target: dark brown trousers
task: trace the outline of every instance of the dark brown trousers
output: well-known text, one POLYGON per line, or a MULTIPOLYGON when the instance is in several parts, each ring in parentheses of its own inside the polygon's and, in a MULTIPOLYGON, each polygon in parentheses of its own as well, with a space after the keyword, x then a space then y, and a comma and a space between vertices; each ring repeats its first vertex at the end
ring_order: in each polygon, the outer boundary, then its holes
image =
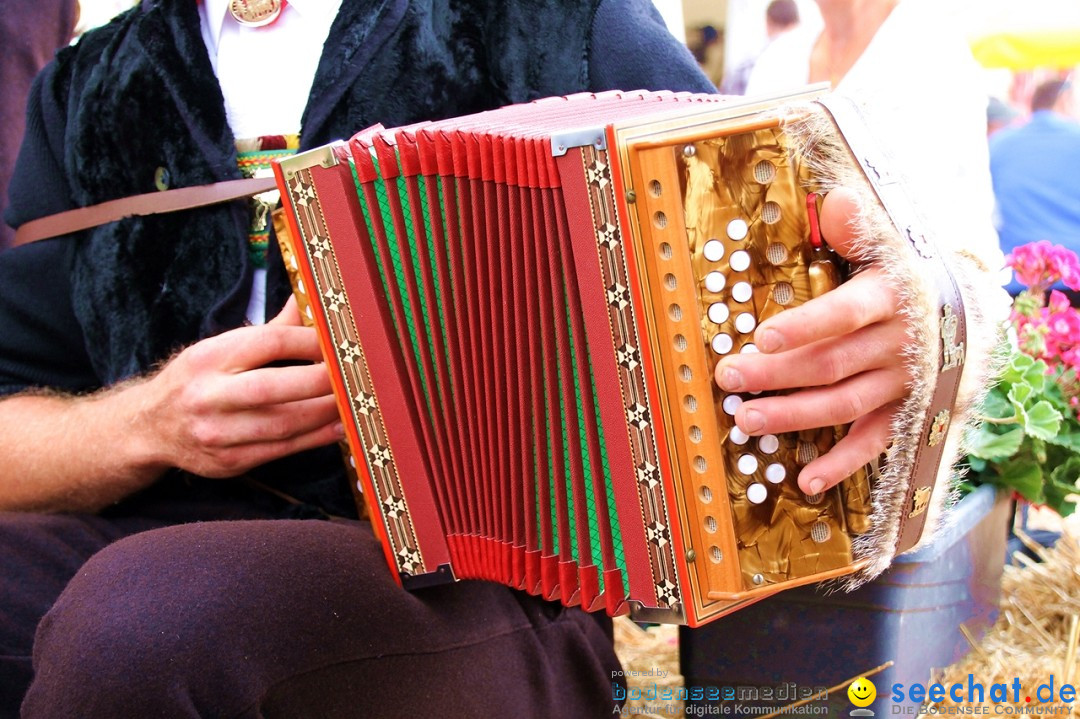
POLYGON ((164 520, 65 515, 0 514, 0 716, 15 716, 23 696, 22 717, 102 717, 599 717, 612 715, 611 678, 618 668, 607 622, 489 583, 463 582, 408 593, 394 583, 368 523, 258 519, 172 524, 164 520))

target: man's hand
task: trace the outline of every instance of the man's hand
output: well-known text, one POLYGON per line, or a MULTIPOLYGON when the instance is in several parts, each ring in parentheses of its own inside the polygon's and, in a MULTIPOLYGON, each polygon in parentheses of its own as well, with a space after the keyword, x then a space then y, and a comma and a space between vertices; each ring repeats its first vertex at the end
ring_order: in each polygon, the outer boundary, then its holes
POLYGON ((265 325, 244 327, 198 342, 179 353, 147 383, 146 421, 162 452, 157 461, 208 477, 232 477, 273 459, 337 441, 343 434, 327 371, 322 363, 316 330, 303 327, 293 298, 278 316, 265 325), (297 360, 318 363, 269 367, 271 363, 297 360))
MULTIPOLYGON (((807 494, 815 494, 834 486, 886 449, 892 417, 908 392, 909 375, 901 355, 906 334, 896 293, 888 286, 879 268, 867 267, 838 288, 797 307, 779 313, 757 327, 753 341, 761 353, 727 356, 716 365, 715 380, 726 391, 743 392, 806 388, 787 395, 752 399, 743 403, 735 415, 736 424, 750 436, 853 423, 848 434, 828 452, 806 465, 798 476, 799 487, 807 494)), ((821 210, 821 230, 827 242, 840 255, 857 263, 860 258, 852 255, 852 233, 849 221, 856 211, 854 195, 841 189, 828 193, 821 210)))
POLYGON ((343 434, 324 365, 266 366, 287 361, 318 362, 321 358, 316 331, 302 326, 293 301, 270 324, 240 328, 196 343, 176 355, 158 373, 85 396, 29 393, 0 400, 0 504, 0 510, 93 512, 150 485, 168 468, 177 467, 208 477, 233 477, 270 460, 335 441, 343 434))

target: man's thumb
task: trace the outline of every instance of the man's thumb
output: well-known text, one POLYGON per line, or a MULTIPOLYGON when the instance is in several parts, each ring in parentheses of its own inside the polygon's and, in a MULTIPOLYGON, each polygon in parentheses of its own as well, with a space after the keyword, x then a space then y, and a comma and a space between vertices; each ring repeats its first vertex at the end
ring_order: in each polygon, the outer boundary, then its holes
POLYGON ((854 222, 859 214, 858 196, 854 191, 841 187, 830 191, 823 200, 820 212, 820 225, 823 238, 828 245, 841 256, 849 260, 857 261, 861 258, 852 255, 856 249, 855 245, 856 237, 854 222))

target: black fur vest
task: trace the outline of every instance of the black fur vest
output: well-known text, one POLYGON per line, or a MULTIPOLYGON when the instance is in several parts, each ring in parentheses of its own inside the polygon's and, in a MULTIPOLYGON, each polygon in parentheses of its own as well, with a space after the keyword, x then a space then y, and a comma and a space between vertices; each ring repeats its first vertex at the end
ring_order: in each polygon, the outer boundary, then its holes
MULTIPOLYGON (((343 138, 376 122, 391 126, 467 113, 588 87, 587 46, 596 0, 344 0, 324 51, 303 119, 303 148, 343 138)), ((238 178, 233 137, 226 121, 223 101, 200 32, 196 3, 191 0, 145 0, 143 4, 62 52, 37 89, 44 107, 56 107, 48 135, 62 139, 61 165, 73 205, 84 205, 155 190, 155 172, 173 188, 238 178)), ((242 203, 116 223, 95 229, 80 241, 73 274, 73 302, 96 373, 105 386, 149 368, 186 343, 243 323, 252 271, 245 250, 246 205, 242 203)), ((275 255, 271 257, 267 312, 273 314, 287 298, 288 287, 275 255)))

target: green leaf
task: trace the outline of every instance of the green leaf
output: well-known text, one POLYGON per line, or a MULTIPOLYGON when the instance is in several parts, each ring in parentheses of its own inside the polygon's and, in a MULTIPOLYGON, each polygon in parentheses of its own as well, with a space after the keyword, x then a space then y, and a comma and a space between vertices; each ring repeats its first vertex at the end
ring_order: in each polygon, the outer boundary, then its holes
POLYGON ((1010 418, 1015 416, 1015 412, 1013 406, 1000 387, 997 387, 988 394, 982 408, 983 413, 989 417, 1000 419, 1010 418))
POLYGON ((1041 398, 1046 400, 1065 417, 1072 419, 1075 423, 1075 409, 1069 406, 1069 400, 1064 396, 1055 380, 1048 383, 1040 395, 1041 398))
POLYGON ((969 452, 973 457, 985 460, 1002 460, 1013 456, 1020 448, 1025 436, 1023 428, 1016 426, 1001 434, 997 434, 987 425, 982 425, 969 443, 969 452))
POLYGON ((1077 480, 1080 479, 1080 457, 1076 456, 1071 456, 1065 463, 1058 466, 1052 470, 1050 478, 1054 482, 1069 486, 1075 491, 1077 480))
POLYGON ((1008 393, 1008 399, 1018 411, 1018 415, 1023 409, 1024 405, 1031 397, 1033 389, 1030 384, 1022 383, 1015 383, 1008 393))
POLYGON ((1047 400, 1040 400, 1026 412, 1026 421, 1024 428, 1031 436, 1044 440, 1049 440, 1058 434, 1063 417, 1047 400))
POLYGON ((987 483, 1006 488, 1034 503, 1045 504, 1064 516, 1075 511, 1080 494, 1080 421, 1069 401, 1078 384, 1076 371, 1055 364, 1052 372, 1046 362, 1015 347, 997 385, 991 387, 981 411, 991 421, 969 438, 968 479, 973 484, 987 483))
POLYGON ((1076 432, 1062 432, 1055 436, 1046 440, 1050 444, 1069 449, 1080 454, 1080 433, 1076 432))
POLYGON ((1036 360, 1032 357, 1023 353, 1016 353, 1010 360, 1009 367, 1021 374, 1026 370, 1036 364, 1036 360))
POLYGON ((1042 360, 1038 360, 1033 363, 1031 367, 1024 371, 1022 376, 1024 382, 1030 385, 1035 393, 1042 392, 1045 385, 1046 375, 1049 366, 1042 360))
POLYGON ((1015 352, 1006 366, 1001 375, 1001 381, 1004 383, 1015 383, 1023 381, 1023 377, 1026 371, 1034 365, 1035 361, 1033 358, 1021 352, 1015 352))
POLYGON ((965 480, 961 480, 957 485, 957 488, 962 495, 966 495, 969 494, 977 489, 977 485, 971 482, 965 480))
POLYGON ((1031 452, 1037 462, 1043 467, 1047 466, 1047 443, 1040 439, 1033 437, 1031 441, 1031 452))
POLYGON ((1002 465, 999 469, 999 476, 994 483, 1014 490, 1030 501, 1041 505, 1045 500, 1043 489, 1043 474, 1039 465, 1031 459, 1016 459, 1002 465))
MULTIPOLYGON (((1063 517, 1070 515, 1076 508, 1076 502, 1077 488, 1075 482, 1077 476, 1075 470, 1072 474, 1072 481, 1063 481, 1053 476, 1044 489, 1046 499, 1045 503, 1063 517)), ((1055 475, 1063 466, 1054 470, 1055 475)))
POLYGON ((1027 413, 1023 406, 1020 403, 1013 401, 1012 405, 1014 412, 1014 419, 1016 423, 1025 428, 1027 427, 1028 421, 1027 413))

